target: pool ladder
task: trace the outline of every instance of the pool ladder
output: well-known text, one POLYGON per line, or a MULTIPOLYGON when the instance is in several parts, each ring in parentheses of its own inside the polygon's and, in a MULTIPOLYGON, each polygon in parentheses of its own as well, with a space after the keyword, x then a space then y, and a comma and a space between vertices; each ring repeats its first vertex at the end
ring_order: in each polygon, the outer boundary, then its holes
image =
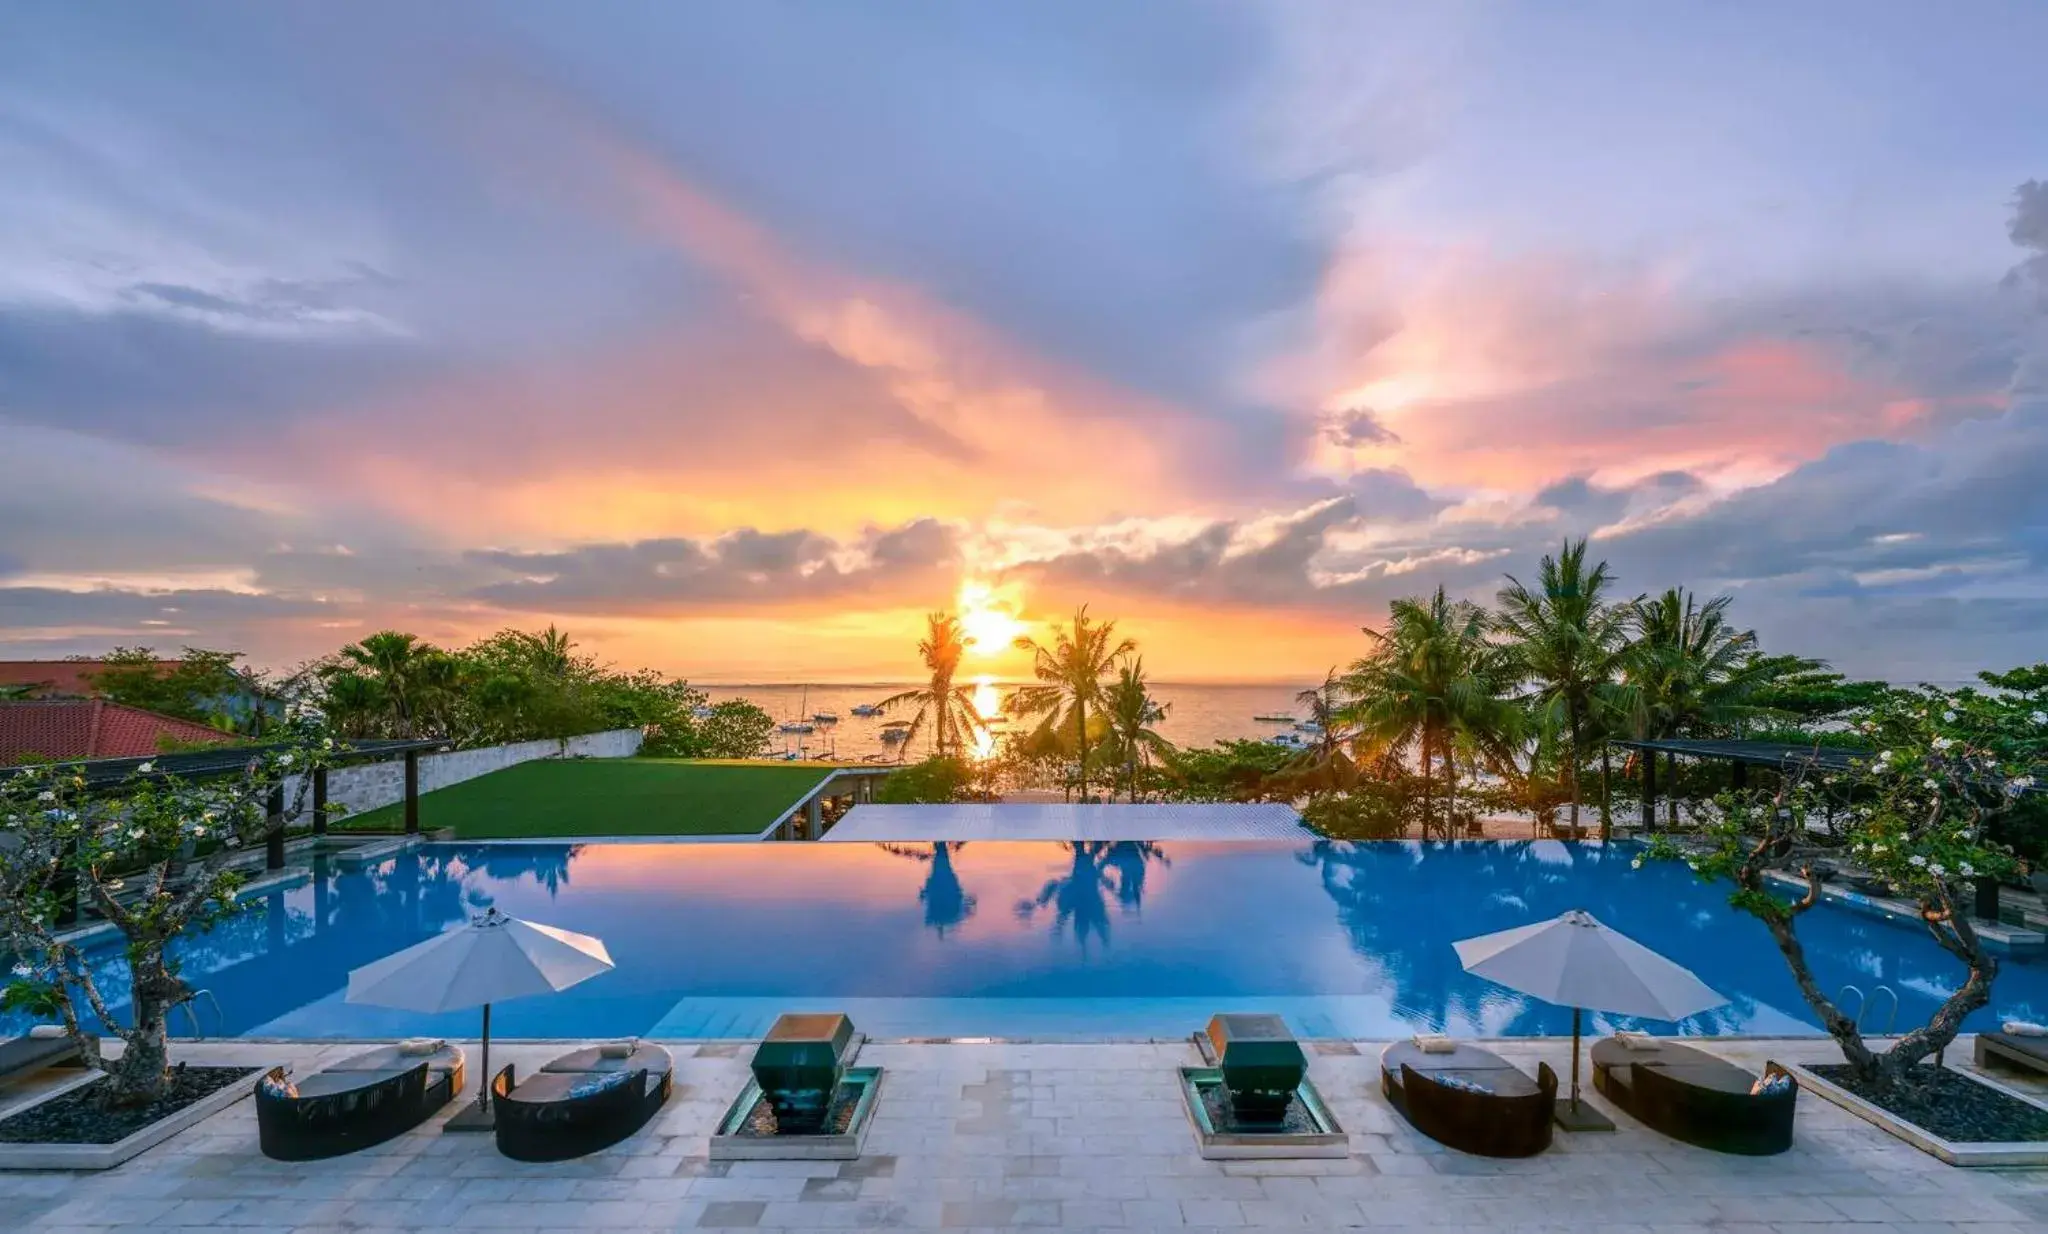
POLYGON ((1899 1000, 1895 990, 1886 985, 1876 985, 1868 996, 1855 984, 1847 984, 1836 996, 1836 1004, 1846 1012, 1848 996, 1853 993, 1858 1001, 1854 1021, 1858 1031, 1862 1030, 1865 1015, 1869 1013, 1872 1003, 1881 997, 1888 997, 1890 1001, 1890 1014, 1885 1023, 1884 1031, 1878 1036, 1892 1036, 1900 1010, 1899 1000))
POLYGON ((194 1039, 205 1040, 205 1034, 195 1006, 202 997, 211 1007, 217 1024, 224 1025, 225 1019, 216 997, 210 989, 201 989, 192 992, 175 1004, 174 1009, 184 1009, 194 1039))

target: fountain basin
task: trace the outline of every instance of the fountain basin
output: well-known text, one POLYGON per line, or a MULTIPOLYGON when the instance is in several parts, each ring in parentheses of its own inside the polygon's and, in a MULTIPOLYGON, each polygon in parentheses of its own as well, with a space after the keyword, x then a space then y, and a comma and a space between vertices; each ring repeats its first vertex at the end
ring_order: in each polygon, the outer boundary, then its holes
POLYGON ((718 1123, 710 1141, 708 1157, 712 1160, 854 1160, 860 1156, 878 1096, 883 1072, 881 1067, 846 1067, 828 1103, 821 1128, 812 1132, 784 1133, 777 1122, 775 1111, 758 1082, 751 1079, 718 1123))
POLYGON ((1200 1157, 1212 1160, 1278 1159, 1302 1158, 1321 1159, 1343 1158, 1349 1155, 1348 1137, 1311 1083, 1305 1076, 1289 1096, 1279 1119, 1246 1123, 1236 1118, 1222 1068, 1212 1067, 1181 1067, 1178 1074, 1185 1107, 1196 1136, 1200 1157))

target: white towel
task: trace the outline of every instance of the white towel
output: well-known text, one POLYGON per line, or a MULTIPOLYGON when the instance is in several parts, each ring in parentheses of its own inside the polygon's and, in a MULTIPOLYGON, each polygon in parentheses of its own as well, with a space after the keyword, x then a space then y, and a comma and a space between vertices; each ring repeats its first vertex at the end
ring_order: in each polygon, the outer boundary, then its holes
POLYGON ((1439 1034, 1417 1034, 1412 1037, 1413 1042, 1422 1053, 1429 1054, 1449 1054, 1456 1052, 1457 1044, 1455 1040, 1447 1036, 1439 1034))
POLYGON ((2048 1025, 2019 1021, 2007 1021, 2002 1024, 2002 1031, 2008 1035, 2019 1037, 2048 1037, 2048 1025))
POLYGON ((601 1043, 598 1047, 599 1057, 609 1059, 624 1059, 629 1058, 637 1047, 637 1039, 601 1043))
POLYGON ((40 1024, 30 1027, 27 1036, 31 1039, 43 1040, 61 1038, 67 1036, 66 1030, 62 1025, 48 1024, 40 1024))
POLYGON ((1622 1044, 1624 1048, 1633 1051, 1656 1051, 1659 1047, 1658 1039, 1649 1034, 1625 1030, 1614 1033, 1614 1038, 1622 1044))
POLYGON ((447 1046, 444 1039, 419 1037, 400 1040, 397 1047, 399 1054, 407 1056, 429 1056, 439 1052, 447 1046))

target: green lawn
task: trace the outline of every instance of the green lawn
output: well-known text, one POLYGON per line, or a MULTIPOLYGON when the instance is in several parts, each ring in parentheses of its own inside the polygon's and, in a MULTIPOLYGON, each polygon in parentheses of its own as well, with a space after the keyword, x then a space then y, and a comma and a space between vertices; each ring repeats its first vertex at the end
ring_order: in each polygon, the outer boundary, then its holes
MULTIPOLYGON (((535 760, 421 795, 420 819, 423 830, 453 827, 459 839, 491 839, 608 836, 756 834, 767 827, 831 772, 831 766, 705 762, 640 758, 535 760)), ((403 830, 403 803, 339 820, 339 828, 387 831, 403 830)))

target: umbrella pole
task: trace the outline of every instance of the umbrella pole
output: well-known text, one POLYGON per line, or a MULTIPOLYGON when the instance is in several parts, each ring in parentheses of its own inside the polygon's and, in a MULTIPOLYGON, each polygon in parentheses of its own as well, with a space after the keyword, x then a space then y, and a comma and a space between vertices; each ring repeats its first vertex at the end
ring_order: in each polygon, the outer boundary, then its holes
POLYGON ((1571 1078, 1571 1106, 1576 1113, 1579 1106, 1580 1086, 1580 1055, 1581 1009, 1574 1006, 1571 1078))
MULTIPOLYGON (((481 1042, 482 1070, 478 1098, 478 1104, 481 1109, 488 1107, 492 1083, 489 1054, 491 1008, 489 1003, 484 1003, 482 1014, 482 1031, 481 1042)), ((1576 1099, 1576 1050, 1575 1048, 1574 1069, 1574 1096, 1576 1099)))

